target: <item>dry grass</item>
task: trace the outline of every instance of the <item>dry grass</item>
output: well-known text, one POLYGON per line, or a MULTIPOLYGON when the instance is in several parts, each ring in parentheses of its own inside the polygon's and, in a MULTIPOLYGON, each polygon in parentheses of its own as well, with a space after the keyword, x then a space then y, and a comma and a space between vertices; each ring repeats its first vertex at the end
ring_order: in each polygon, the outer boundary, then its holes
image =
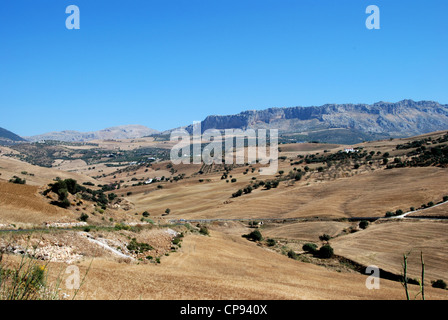
POLYGON ((308 222, 299 222, 280 224, 273 225, 272 223, 265 226, 262 231, 264 237, 277 238, 301 240, 308 241, 319 242, 319 236, 323 234, 327 234, 334 237, 341 233, 345 229, 358 225, 355 223, 331 221, 312 221, 308 222))
POLYGON ((4 224, 9 223, 41 224, 48 221, 54 221, 73 220, 73 217, 70 211, 51 205, 38 193, 39 188, 35 186, 21 185, 0 181, 0 223, 4 224))
POLYGON ((23 179, 26 179, 26 184, 31 185, 42 186, 52 182, 54 178, 59 177, 62 179, 72 178, 76 180, 80 183, 85 182, 90 182, 97 183, 94 179, 88 176, 77 173, 71 172, 50 168, 46 168, 32 165, 16 159, 0 157, 0 180, 4 179, 7 181, 15 175, 23 179), (27 172, 27 175, 22 174, 23 170, 27 172), (34 174, 33 176, 28 174, 34 174))
MULTIPOLYGON (((185 238, 182 247, 182 251, 163 258, 160 265, 130 265, 101 260, 94 261, 86 282, 79 297, 83 299, 241 299, 405 299, 404 291, 400 283, 382 280, 380 290, 368 290, 365 286, 366 276, 355 274, 343 274, 310 264, 298 262, 263 248, 238 236, 225 235, 213 230, 210 237, 191 235, 185 238)), ((448 292, 427 288, 427 299, 448 299, 448 292)))
MULTIPOLYGON (((421 211, 415 212, 408 215, 408 216, 412 216, 431 217, 448 217, 448 204, 446 203, 439 206, 435 207, 428 208, 421 211)), ((448 195, 448 190, 446 192, 448 195)))
POLYGON ((335 239, 331 241, 332 245, 335 249, 335 253, 349 258, 365 265, 376 265, 388 271, 400 274, 403 254, 412 251, 409 257, 408 272, 411 278, 420 278, 421 267, 420 264, 420 251, 423 251, 425 262, 426 277, 428 284, 430 280, 443 279, 448 282, 448 276, 446 267, 448 264, 448 223, 439 221, 395 220, 371 224, 366 230, 335 239))
POLYGON ((303 180, 291 186, 281 183, 277 189, 266 190, 258 189, 247 195, 232 199, 230 194, 248 185, 252 177, 259 179, 266 179, 256 173, 243 175, 241 168, 230 173, 237 178, 237 183, 228 183, 220 179, 220 175, 210 175, 206 177, 212 181, 199 183, 196 177, 175 183, 163 184, 165 189, 157 190, 155 186, 145 186, 133 188, 133 195, 128 198, 135 203, 137 211, 147 210, 156 215, 162 214, 166 208, 172 208, 170 217, 185 218, 276 218, 299 217, 383 217, 386 212, 399 209, 406 210, 413 206, 417 207, 424 203, 441 199, 446 193, 445 187, 448 183, 448 176, 444 168, 428 167, 426 168, 404 168, 389 170, 379 170, 330 181, 303 180))

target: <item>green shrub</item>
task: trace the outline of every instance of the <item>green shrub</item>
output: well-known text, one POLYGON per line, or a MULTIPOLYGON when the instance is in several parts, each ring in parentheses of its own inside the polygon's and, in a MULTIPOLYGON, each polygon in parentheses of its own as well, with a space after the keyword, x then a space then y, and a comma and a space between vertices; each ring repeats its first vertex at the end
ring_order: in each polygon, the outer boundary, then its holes
POLYGON ((172 243, 173 244, 175 245, 179 245, 182 240, 181 238, 177 236, 178 237, 173 238, 172 243))
POLYGON ((334 254, 334 252, 333 248, 329 245, 328 244, 321 247, 318 252, 319 257, 325 259, 332 258, 334 254))
POLYGON ((126 225, 121 223, 117 223, 116 225, 115 223, 114 229, 118 231, 121 230, 129 230, 132 228, 128 225, 126 225))
POLYGON ((367 220, 363 220, 359 223, 359 227, 362 229, 366 229, 368 227, 369 223, 367 220))
POLYGON ((287 254, 288 257, 292 259, 297 259, 298 257, 298 256, 293 250, 289 250, 287 254))
POLYGON ((146 243, 140 243, 136 241, 136 237, 135 239, 134 237, 128 245, 127 248, 130 252, 139 253, 143 253, 146 251, 152 250, 153 248, 152 246, 146 243))
POLYGON ((243 190, 239 189, 238 191, 232 194, 232 197, 235 198, 241 196, 243 194, 243 190))
POLYGON ((394 216, 394 213, 393 212, 387 211, 385 215, 385 217, 390 217, 394 216))
POLYGON ((276 242, 274 239, 267 239, 267 245, 270 246, 275 246, 276 242))
POLYGON ((432 281, 432 287, 437 288, 446 289, 447 287, 447 285, 444 280, 438 279, 440 280, 432 281))
POLYGON ((79 219, 80 221, 85 222, 88 220, 89 216, 87 214, 83 213, 82 213, 79 219))
POLYGON ((70 202, 67 198, 60 201, 52 201, 51 203, 52 205, 56 205, 62 208, 67 209, 69 206, 70 208, 70 202))
POLYGON ((21 177, 14 176, 13 178, 9 180, 9 182, 17 184, 26 184, 26 180, 24 179, 19 178, 21 177))
POLYGON ((312 253, 314 254, 318 251, 317 246, 316 244, 312 243, 307 243, 303 245, 302 249, 306 252, 312 253))
POLYGON ((319 239, 322 241, 329 241, 331 238, 331 236, 327 234, 324 234, 320 236, 319 235, 319 239))
POLYGON ((263 238, 260 231, 259 230, 255 230, 248 234, 242 236, 250 240, 257 241, 261 241, 263 238))
POLYGON ((200 230, 199 231, 200 234, 205 235, 209 235, 209 231, 207 227, 205 226, 201 226, 200 230))

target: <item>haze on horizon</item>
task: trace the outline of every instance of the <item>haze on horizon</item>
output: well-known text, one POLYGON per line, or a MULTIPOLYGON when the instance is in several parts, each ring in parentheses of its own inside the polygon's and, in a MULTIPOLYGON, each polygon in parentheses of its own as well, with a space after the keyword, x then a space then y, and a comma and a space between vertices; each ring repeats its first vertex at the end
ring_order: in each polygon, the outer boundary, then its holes
POLYGON ((278 1, 256 0, 212 2, 201 0, 165 2, 136 0, 131 3, 120 1, 88 1, 60 2, 15 0, 0 5, 0 36, 4 50, 0 50, 0 126, 25 137, 53 131, 74 130, 85 132, 126 124, 140 124, 161 131, 189 124, 213 114, 225 115, 253 109, 259 110, 274 107, 317 106, 329 103, 374 103, 379 101, 396 102, 404 99, 436 101, 443 104, 448 103, 447 59, 448 39, 447 1, 427 1, 417 0, 400 3, 378 0, 373 3, 381 9, 381 30, 368 30, 365 26, 367 2, 353 0, 336 3, 330 0, 314 1, 278 1), (81 25, 80 30, 65 29, 66 8, 70 3, 80 7, 81 25))

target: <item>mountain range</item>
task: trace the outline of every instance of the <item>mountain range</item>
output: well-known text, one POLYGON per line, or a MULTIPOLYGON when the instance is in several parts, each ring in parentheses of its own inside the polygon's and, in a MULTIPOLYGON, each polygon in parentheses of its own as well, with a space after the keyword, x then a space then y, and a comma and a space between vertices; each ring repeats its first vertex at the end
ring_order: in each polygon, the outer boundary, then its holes
MULTIPOLYGON (((352 144, 364 141, 414 136, 430 132, 448 129, 448 105, 432 101, 423 101, 403 100, 395 103, 381 102, 370 104, 326 104, 321 106, 273 108, 262 110, 249 110, 233 115, 209 115, 201 123, 202 132, 208 129, 278 129, 281 136, 285 142, 314 141, 333 143, 352 144)), ((66 131, 54 132, 23 138, 7 130, 0 128, 0 144, 11 144, 26 141, 56 140, 71 142, 82 142, 100 139, 130 139, 159 134, 159 131, 140 125, 124 125, 91 132, 66 131)), ((181 127, 192 133, 192 125, 181 127)), ((170 129, 160 134, 168 134, 176 129, 170 129)))
MULTIPOLYGON (((272 108, 257 111, 253 110, 245 111, 235 115, 212 115, 205 118, 201 123, 202 132, 208 129, 230 129, 234 128, 247 129, 278 129, 280 134, 287 136, 296 136, 297 139, 306 141, 315 140, 334 143, 358 143, 364 141, 388 138, 407 137, 442 130, 448 129, 448 106, 432 101, 420 101, 404 100, 396 103, 378 102, 370 105, 366 104, 328 104, 320 106, 276 108, 272 108)), ((192 125, 185 127, 187 131, 192 132, 192 125)))
POLYGON ((158 133, 158 131, 142 125, 124 125, 120 126, 112 127, 97 131, 88 132, 68 131, 53 132, 27 137, 23 137, 27 140, 33 142, 44 140, 53 140, 69 142, 84 142, 94 140, 121 139, 132 139, 147 136, 158 133))

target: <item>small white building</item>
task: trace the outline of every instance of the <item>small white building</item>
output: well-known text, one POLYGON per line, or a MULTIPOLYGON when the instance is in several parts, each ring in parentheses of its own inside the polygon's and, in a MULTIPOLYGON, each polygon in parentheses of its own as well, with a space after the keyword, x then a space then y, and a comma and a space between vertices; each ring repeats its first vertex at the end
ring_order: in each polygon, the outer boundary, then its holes
POLYGON ((152 183, 153 179, 149 179, 145 181, 145 184, 149 184, 152 183))
POLYGON ((356 152, 356 150, 352 148, 346 148, 345 147, 344 152, 348 153, 352 152, 356 152))

